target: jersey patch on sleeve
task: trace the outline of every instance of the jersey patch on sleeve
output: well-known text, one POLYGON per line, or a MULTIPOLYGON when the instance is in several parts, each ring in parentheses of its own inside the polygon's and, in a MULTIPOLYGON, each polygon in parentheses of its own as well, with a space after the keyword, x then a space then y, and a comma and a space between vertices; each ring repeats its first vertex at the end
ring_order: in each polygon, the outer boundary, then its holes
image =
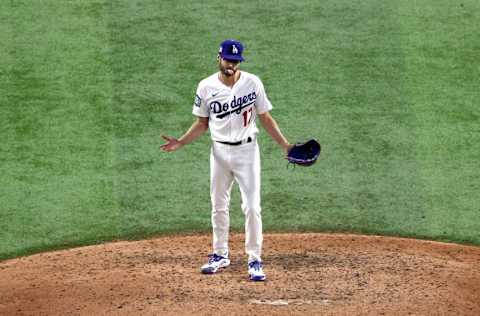
POLYGON ((200 107, 201 105, 202 100, 196 93, 195 97, 195 101, 194 102, 195 106, 200 107))

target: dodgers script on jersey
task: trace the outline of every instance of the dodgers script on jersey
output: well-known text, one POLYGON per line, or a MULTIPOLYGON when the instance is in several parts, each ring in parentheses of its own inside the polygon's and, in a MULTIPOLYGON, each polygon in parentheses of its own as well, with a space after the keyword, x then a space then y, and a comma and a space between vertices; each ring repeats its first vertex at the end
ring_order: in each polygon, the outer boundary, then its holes
POLYGON ((272 106, 266 95, 263 84, 258 77, 245 71, 241 71, 239 79, 231 89, 220 81, 218 72, 208 77, 200 82, 197 89, 192 113, 197 116, 204 117, 209 117, 209 125, 211 137, 214 141, 233 142, 241 141, 249 137, 254 137, 258 132, 256 125, 256 116, 271 110, 272 106))

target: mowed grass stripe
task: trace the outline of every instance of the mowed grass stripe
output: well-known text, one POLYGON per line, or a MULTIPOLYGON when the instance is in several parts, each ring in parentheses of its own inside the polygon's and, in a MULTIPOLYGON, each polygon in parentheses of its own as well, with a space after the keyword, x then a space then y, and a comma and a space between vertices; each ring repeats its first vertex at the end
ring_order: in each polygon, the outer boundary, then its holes
MULTIPOLYGON (((417 205, 423 200, 418 188, 422 185, 416 177, 418 167, 415 155, 409 149, 415 141, 409 131, 415 117, 408 105, 408 96, 406 92, 405 61, 398 21, 396 4, 377 1, 366 3, 338 3, 323 13, 328 17, 334 12, 350 12, 319 27, 325 35, 317 45, 324 59, 316 60, 326 72, 319 73, 318 85, 323 102, 317 101, 318 109, 319 132, 325 135, 324 146, 323 174, 317 180, 319 210, 318 221, 329 223, 330 229, 385 234, 410 234, 419 228, 415 225, 423 214, 417 205)), ((316 91, 313 84, 309 90, 316 91)), ((315 186, 312 182, 311 195, 315 186)))
POLYGON ((196 71, 194 65, 197 59, 192 59, 191 52, 199 54, 191 40, 197 34, 194 25, 183 14, 189 14, 189 7, 180 7, 175 11, 176 4, 172 2, 117 1, 110 6, 108 23, 110 35, 113 100, 114 146, 116 159, 114 192, 119 204, 120 220, 124 238, 140 238, 156 233, 207 230, 209 223, 208 172, 208 150, 206 138, 180 152, 168 156, 160 153, 160 132, 178 135, 186 130, 193 121, 193 117, 190 113, 197 79, 191 75, 196 71))
POLYGON ((411 131, 417 138, 415 150, 420 167, 418 177, 424 183, 423 196, 426 227, 424 235, 436 238, 469 242, 476 242, 480 237, 479 223, 480 219, 478 192, 480 188, 479 182, 480 170, 478 166, 480 155, 480 112, 477 101, 480 97, 478 86, 478 59, 476 55, 480 42, 474 35, 478 25, 479 3, 474 1, 455 3, 448 1, 439 1, 434 4, 420 6, 417 2, 405 4, 400 12, 405 33, 403 37, 404 46, 409 48, 407 58, 408 82, 408 92, 416 118, 415 129, 411 131))
POLYGON ((45 248, 64 246, 113 237, 117 232, 111 217, 116 209, 112 194, 112 183, 109 169, 112 159, 110 141, 110 73, 107 62, 108 50, 108 36, 104 24, 104 11, 101 3, 80 1, 66 2, 61 5, 56 1, 36 1, 14 2, 2 3, 2 11, 7 13, 2 22, 2 31, 6 30, 6 52, 8 64, 2 62, 2 88, 2 139, 1 216, 0 255, 19 254, 45 248))

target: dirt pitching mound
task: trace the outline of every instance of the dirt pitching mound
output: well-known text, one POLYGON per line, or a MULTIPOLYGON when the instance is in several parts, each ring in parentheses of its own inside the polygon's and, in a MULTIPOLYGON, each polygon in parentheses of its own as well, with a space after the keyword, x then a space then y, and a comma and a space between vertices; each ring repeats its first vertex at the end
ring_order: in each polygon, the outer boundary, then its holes
POLYGON ((0 262, 0 315, 142 315, 219 314, 313 315, 480 315, 480 248, 406 239, 328 234, 266 234, 264 242, 264 267, 268 279, 265 283, 248 281, 243 235, 231 235, 231 266, 214 275, 203 275, 198 272, 210 248, 210 236, 176 236, 136 242, 120 242, 42 254, 0 262))

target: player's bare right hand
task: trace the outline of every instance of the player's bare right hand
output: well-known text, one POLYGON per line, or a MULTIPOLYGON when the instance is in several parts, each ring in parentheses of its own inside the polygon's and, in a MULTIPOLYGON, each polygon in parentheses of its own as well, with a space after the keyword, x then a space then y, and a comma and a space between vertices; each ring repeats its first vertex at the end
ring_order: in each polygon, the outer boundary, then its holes
POLYGON ((166 143, 160 146, 161 150, 168 152, 172 152, 177 150, 181 148, 183 145, 179 140, 175 138, 170 136, 162 135, 161 137, 166 141, 168 141, 166 143))
POLYGON ((290 151, 294 146, 294 145, 289 143, 284 146, 283 147, 284 152, 285 154, 284 158, 287 159, 288 159, 288 154, 290 151))

